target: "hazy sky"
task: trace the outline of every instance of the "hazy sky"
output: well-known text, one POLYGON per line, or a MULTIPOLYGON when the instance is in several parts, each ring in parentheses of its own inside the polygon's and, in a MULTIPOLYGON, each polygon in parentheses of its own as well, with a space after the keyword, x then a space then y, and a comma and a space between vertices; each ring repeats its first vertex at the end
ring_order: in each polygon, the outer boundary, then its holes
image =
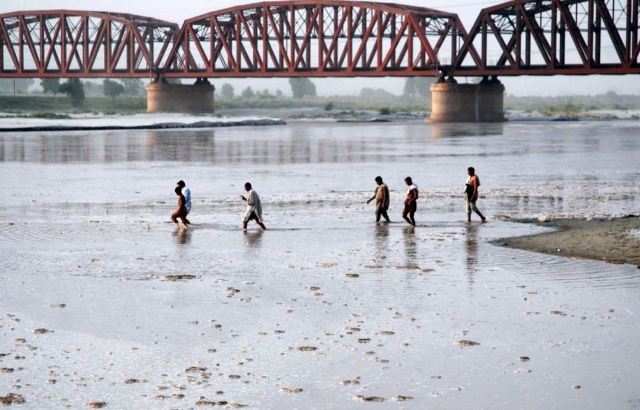
MULTIPOLYGON (((244 4, 252 4, 258 1, 204 0, 134 0, 22 0, 1 0, 0 5, 0 13, 6 13, 22 10, 42 10, 57 9, 109 11, 142 15, 175 22, 181 25, 184 20, 212 11, 244 4)), ((519 96, 528 95, 542 96, 580 94, 586 95, 603 93, 613 91, 622 94, 640 94, 640 76, 626 75, 628 76, 565 76, 543 77, 500 77, 506 88, 506 93, 519 96)), ((385 78, 381 79, 314 79, 319 95, 358 94, 362 87, 383 88, 395 94, 401 94, 404 84, 404 79, 385 78)), ((391 2, 432 8, 458 14, 466 28, 470 29, 481 9, 498 4, 502 1, 446 0, 396 0, 391 2)), ((250 80, 245 79, 213 81, 218 88, 225 81, 233 84, 237 92, 249 85, 255 90, 268 89, 272 91, 279 89, 289 94, 290 88, 286 79, 250 80)), ((458 78, 459 82, 464 82, 464 78, 458 78)))

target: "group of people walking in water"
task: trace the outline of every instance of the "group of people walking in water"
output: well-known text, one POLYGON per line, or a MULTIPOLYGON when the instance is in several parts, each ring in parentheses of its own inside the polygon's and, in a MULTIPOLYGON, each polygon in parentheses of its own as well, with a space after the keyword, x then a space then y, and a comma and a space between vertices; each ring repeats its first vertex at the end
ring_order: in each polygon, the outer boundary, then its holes
MULTIPOLYGON (((241 195, 241 199, 246 202, 247 206, 243 220, 243 230, 247 230, 248 221, 254 220, 262 229, 266 230, 262 217, 262 208, 259 195, 252 187, 251 183, 247 182, 244 186, 247 196, 241 195)), ((471 223, 471 216, 474 211, 484 223, 487 219, 476 206, 480 181, 473 167, 467 169, 468 176, 465 186, 465 196, 467 221, 471 223)), ((383 217, 387 223, 391 221, 387 213, 390 203, 390 198, 388 186, 383 181, 382 177, 378 176, 375 179, 377 186, 373 196, 366 201, 367 205, 374 200, 376 205, 375 216, 378 223, 383 217)), ((191 208, 191 191, 181 179, 175 188, 175 192, 178 197, 178 207, 171 217, 172 222, 179 224, 179 218, 186 227, 191 223, 187 218, 191 208)), ((418 186, 414 183, 411 177, 406 177, 407 193, 402 214, 403 219, 411 226, 416 226, 415 213, 417 209, 417 200, 419 196, 418 186)))

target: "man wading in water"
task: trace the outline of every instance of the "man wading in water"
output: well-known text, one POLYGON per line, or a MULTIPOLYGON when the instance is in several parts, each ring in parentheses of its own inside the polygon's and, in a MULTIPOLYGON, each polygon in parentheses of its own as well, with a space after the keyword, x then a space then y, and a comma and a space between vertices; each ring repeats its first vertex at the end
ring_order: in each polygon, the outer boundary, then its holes
POLYGON ((255 220, 260 227, 265 230, 267 229, 262 221, 262 210, 260 198, 258 194, 252 188, 251 184, 248 181, 244 186, 245 190, 248 192, 247 197, 241 196, 242 200, 247 202, 247 209, 243 221, 243 230, 247 231, 247 225, 249 220, 255 220))
POLYGON ((468 174, 469 176, 466 183, 465 193, 466 205, 466 209, 468 218, 468 222, 471 222, 471 217, 472 211, 480 216, 483 223, 486 219, 479 210, 476 205, 476 202, 478 198, 478 188, 480 184, 479 178, 475 173, 475 169, 472 167, 468 167, 468 174))
POLYGON ((411 177, 405 178, 405 182, 408 187, 407 196, 402 216, 410 225, 415 227, 416 223, 415 222, 414 215, 417 209, 417 200, 419 196, 418 186, 414 184, 411 177))
POLYGON ((387 185, 383 183, 382 177, 378 176, 374 179, 378 185, 374 194, 367 202, 368 205, 372 200, 376 199, 376 209, 375 214, 376 218, 376 222, 380 222, 381 216, 385 218, 386 222, 390 222, 387 212, 389 205, 390 200, 389 195, 389 191, 387 185))

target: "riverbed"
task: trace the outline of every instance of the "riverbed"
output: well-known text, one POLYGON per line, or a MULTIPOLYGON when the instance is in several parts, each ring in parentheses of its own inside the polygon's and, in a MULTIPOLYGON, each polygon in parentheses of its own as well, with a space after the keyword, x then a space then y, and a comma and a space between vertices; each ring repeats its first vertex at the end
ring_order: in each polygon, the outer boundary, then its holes
POLYGON ((10 132, 0 134, 0 169, 4 186, 0 208, 0 396, 19 395, 28 409, 85 407, 171 409, 216 405, 262 409, 458 408, 595 409, 640 407, 640 358, 637 354, 640 276, 638 267, 545 255, 494 246, 492 240, 547 231, 544 227, 514 223, 512 219, 550 217, 606 218, 640 211, 640 121, 617 121, 533 121, 496 124, 426 124, 421 121, 390 123, 338 123, 326 121, 288 121, 287 125, 206 129, 10 132), (489 221, 466 223, 463 190, 468 166, 474 166, 481 182, 479 206, 489 221), (173 191, 178 180, 184 180, 193 192, 192 226, 182 230, 168 220, 178 201, 173 191), (251 182, 261 197, 267 232, 252 223, 242 232, 244 182, 251 182), (374 205, 365 203, 373 194, 379 174, 391 190, 390 224, 375 224, 374 205), (415 229, 400 219, 408 175, 420 189, 415 229))

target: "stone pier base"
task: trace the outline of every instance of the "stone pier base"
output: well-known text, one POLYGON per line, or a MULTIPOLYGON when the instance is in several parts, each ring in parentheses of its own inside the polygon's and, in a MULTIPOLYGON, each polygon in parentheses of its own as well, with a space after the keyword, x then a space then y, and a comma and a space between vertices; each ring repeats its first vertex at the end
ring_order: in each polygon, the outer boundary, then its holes
POLYGON ((432 110, 429 122, 500 122, 505 121, 504 112, 504 92, 505 88, 499 81, 477 84, 437 83, 431 85, 432 99, 432 110))
POLYGON ((161 83, 161 82, 149 84, 146 88, 147 94, 147 112, 154 112, 200 113, 214 113, 214 86, 206 81, 195 85, 161 83))

